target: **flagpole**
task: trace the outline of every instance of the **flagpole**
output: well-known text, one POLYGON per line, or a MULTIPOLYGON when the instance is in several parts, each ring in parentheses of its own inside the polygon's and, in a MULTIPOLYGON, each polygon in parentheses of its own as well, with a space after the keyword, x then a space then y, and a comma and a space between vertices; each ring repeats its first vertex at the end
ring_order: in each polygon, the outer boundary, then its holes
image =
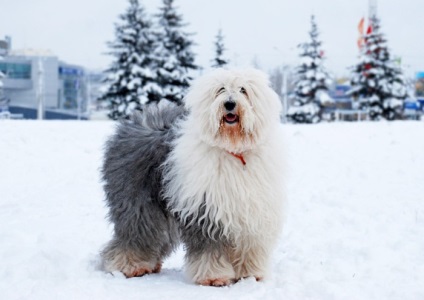
POLYGON ((37 99, 38 103, 37 108, 37 120, 43 120, 44 118, 44 72, 43 59, 42 57, 38 57, 38 62, 37 83, 37 99))
POLYGON ((375 16, 377 15, 377 0, 369 0, 368 15, 368 19, 370 20, 375 16))

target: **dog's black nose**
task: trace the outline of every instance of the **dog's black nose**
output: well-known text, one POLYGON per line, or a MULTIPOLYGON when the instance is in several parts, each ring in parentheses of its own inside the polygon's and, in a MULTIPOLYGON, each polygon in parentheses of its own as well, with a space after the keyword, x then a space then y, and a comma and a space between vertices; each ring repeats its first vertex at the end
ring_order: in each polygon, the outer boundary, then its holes
POLYGON ((231 111, 235 108, 236 104, 234 101, 226 101, 224 104, 224 108, 225 106, 226 110, 231 111))

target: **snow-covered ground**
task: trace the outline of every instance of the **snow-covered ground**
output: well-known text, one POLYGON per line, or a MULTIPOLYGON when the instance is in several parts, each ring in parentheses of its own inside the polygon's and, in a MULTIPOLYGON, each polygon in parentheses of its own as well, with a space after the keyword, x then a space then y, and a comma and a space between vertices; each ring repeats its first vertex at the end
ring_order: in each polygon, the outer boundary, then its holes
POLYGON ((183 251, 179 251, 166 262, 162 273, 128 280, 119 275, 104 274, 96 269, 98 251, 110 237, 112 228, 105 219, 106 212, 99 175, 103 143, 114 127, 112 122, 72 122, 0 121, 0 299, 221 299, 420 299, 424 299, 424 122, 322 124, 309 126, 284 126, 282 131, 288 147, 287 153, 289 164, 287 218, 281 239, 274 255, 271 277, 259 284, 252 279, 244 280, 230 287, 220 288, 195 286, 183 276, 183 251))

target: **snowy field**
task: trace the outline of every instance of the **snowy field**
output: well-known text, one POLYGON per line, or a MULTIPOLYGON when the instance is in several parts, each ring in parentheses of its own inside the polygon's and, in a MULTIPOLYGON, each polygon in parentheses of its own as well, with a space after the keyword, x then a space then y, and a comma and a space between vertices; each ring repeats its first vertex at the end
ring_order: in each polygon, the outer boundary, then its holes
POLYGON ((186 279, 183 272, 183 251, 179 251, 165 263, 162 273, 127 280, 121 275, 104 274, 96 269, 98 250, 110 239, 112 227, 105 220, 106 212, 99 175, 103 143, 114 127, 112 122, 0 121, 0 299, 208 299, 326 299, 424 299, 424 122, 366 123, 346 123, 305 126, 283 126, 283 134, 288 146, 287 156, 290 166, 288 182, 288 201, 285 226, 273 260, 271 276, 264 282, 246 279, 230 287, 218 288, 195 286, 186 279))

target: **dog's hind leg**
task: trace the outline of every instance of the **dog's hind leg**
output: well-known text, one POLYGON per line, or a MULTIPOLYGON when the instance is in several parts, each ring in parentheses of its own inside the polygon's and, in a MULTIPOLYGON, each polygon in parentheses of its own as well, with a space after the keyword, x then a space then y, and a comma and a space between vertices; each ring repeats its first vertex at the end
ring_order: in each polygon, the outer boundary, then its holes
POLYGON ((106 144, 102 172, 107 205, 109 209, 109 219, 114 225, 114 236, 102 252, 103 264, 105 270, 110 272, 121 271, 128 277, 139 276, 146 274, 160 271, 162 262, 172 251, 178 243, 178 227, 173 216, 168 213, 165 201, 161 195, 162 187, 162 165, 171 149, 169 145, 173 138, 173 132, 169 129, 176 118, 183 114, 183 110, 174 106, 146 106, 143 114, 136 113, 131 120, 120 123, 115 133, 106 144))
POLYGON ((166 215, 159 207, 151 203, 148 205, 145 204, 137 209, 133 208, 125 213, 125 217, 115 219, 114 237, 108 244, 102 252, 103 267, 106 272, 121 271, 127 277, 141 276, 147 274, 160 272, 163 260, 171 253, 178 243, 178 228, 173 217, 166 215))
POLYGON ((103 264, 104 270, 108 272, 119 271, 123 273, 127 277, 134 277, 157 272, 160 271, 160 263, 157 258, 153 257, 149 258, 145 256, 137 249, 125 245, 116 238, 114 238, 102 252, 103 264))

